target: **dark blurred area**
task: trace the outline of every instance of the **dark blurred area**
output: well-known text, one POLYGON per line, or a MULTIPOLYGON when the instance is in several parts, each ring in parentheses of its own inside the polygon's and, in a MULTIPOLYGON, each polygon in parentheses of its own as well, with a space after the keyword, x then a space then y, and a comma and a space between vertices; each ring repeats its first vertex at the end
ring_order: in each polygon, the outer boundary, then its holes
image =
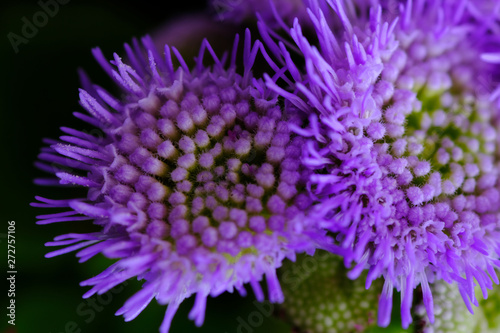
MULTIPOLYGON (((83 300, 81 296, 88 288, 79 286, 79 282, 96 275, 112 262, 100 256, 80 265, 73 253, 49 259, 44 258, 44 254, 51 250, 43 245, 58 235, 73 232, 84 232, 91 226, 91 222, 67 222, 41 226, 35 224, 35 215, 55 213, 50 209, 31 208, 29 203, 34 201, 35 195, 55 199, 67 198, 81 194, 80 190, 34 186, 33 178, 46 176, 43 172, 36 169, 33 164, 45 138, 56 138, 61 135, 60 126, 81 129, 89 126, 73 117, 72 112, 82 110, 78 104, 78 68, 84 68, 93 81, 113 92, 114 87, 93 58, 90 51, 92 47, 100 46, 107 57, 123 50, 123 43, 147 33, 152 33, 170 21, 183 22, 185 14, 204 11, 205 1, 164 1, 155 3, 134 1, 60 0, 59 8, 26 39, 23 35, 23 27, 26 21, 43 20, 37 13, 43 10, 41 3, 56 1, 3 1, 0 5, 0 74, 0 143, 2 151, 0 167, 1 180, 0 225, 1 268, 4 282, 7 269, 7 221, 15 221, 16 257, 16 327, 8 325, 5 311, 7 304, 7 285, 2 284, 2 304, 0 332, 78 333, 83 332, 158 332, 166 308, 153 301, 140 316, 128 324, 114 314, 131 295, 140 288, 141 282, 129 281, 127 285, 103 296, 83 300)), ((197 328, 187 317, 193 302, 192 298, 184 303, 174 319, 171 332, 225 332, 229 333, 290 332, 290 327, 255 306, 253 296, 250 291, 246 299, 234 294, 226 294, 208 301, 206 319, 202 328, 197 328), (263 319, 259 325, 253 325, 259 317, 263 319)), ((213 42, 222 48, 230 31, 217 24, 205 30, 216 36, 213 42)), ((197 48, 201 39, 197 36, 191 39, 177 38, 188 54, 197 48)), ((191 26, 187 18, 183 26, 172 34, 178 37, 180 33, 191 26)), ((197 22, 205 20, 199 16, 197 22)))

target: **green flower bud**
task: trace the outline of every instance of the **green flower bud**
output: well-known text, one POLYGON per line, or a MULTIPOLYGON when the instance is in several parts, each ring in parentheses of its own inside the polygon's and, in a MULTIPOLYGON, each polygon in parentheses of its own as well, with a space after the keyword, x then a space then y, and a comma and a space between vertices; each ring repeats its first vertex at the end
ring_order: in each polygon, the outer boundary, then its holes
POLYGON ((347 271, 340 257, 324 252, 317 252, 315 256, 299 255, 295 263, 287 261, 281 269, 281 279, 285 300, 283 307, 290 320, 303 331, 314 333, 357 333, 366 332, 368 328, 376 326, 378 298, 382 288, 381 281, 377 280, 372 285, 369 290, 365 289, 364 281, 366 274, 353 281, 347 277, 347 271))
POLYGON ((425 308, 423 304, 419 304, 415 309, 416 315, 422 317, 421 328, 418 332, 427 333, 485 333, 479 328, 485 324, 481 324, 484 318, 482 307, 474 308, 475 314, 471 314, 464 303, 461 295, 456 284, 449 284, 443 281, 439 281, 430 286, 433 295, 434 303, 434 311, 435 319, 434 323, 430 323, 426 314, 425 308))

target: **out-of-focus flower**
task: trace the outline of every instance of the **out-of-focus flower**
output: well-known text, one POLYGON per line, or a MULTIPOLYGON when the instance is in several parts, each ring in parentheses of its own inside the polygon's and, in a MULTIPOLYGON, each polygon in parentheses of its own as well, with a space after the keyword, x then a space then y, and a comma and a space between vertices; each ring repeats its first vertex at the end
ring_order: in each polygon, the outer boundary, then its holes
POLYGON ((46 246, 65 246, 46 255, 50 257, 77 250, 81 262, 99 254, 118 260, 102 273, 81 284, 92 287, 84 297, 103 293, 133 276, 145 281, 142 289, 129 299, 117 313, 128 321, 133 319, 154 299, 168 306, 160 331, 167 332, 178 306, 186 298, 196 294, 194 306, 189 316, 198 326, 203 323, 207 297, 236 290, 245 295, 244 283, 250 284, 258 300, 264 300, 264 295, 259 282, 266 277, 270 302, 281 302, 284 298, 275 272, 285 257, 294 258, 296 251, 314 250, 314 240, 324 237, 303 219, 303 211, 311 203, 302 191, 304 174, 299 161, 303 138, 290 134, 289 125, 301 123, 293 108, 284 110, 273 91, 267 89, 263 81, 253 77, 251 71, 260 46, 259 42, 252 43, 247 30, 243 55, 244 68, 238 72, 235 64, 238 47, 237 38, 229 59, 217 57, 208 42, 203 42, 194 68, 189 68, 177 49, 165 46, 164 56, 160 55, 149 38, 143 38, 143 50, 135 40, 133 46, 125 45, 128 65, 116 53, 110 64, 99 49, 92 50, 96 59, 124 94, 118 99, 84 77, 79 103, 89 114, 74 113, 77 117, 103 131, 104 135, 100 138, 78 130, 63 128, 64 135, 42 151, 38 166, 58 178, 37 180, 42 185, 74 185, 88 187, 87 198, 52 200, 38 197, 37 207, 64 208, 63 212, 39 216, 39 224, 92 220, 101 229, 94 233, 60 235, 46 246), (204 64, 206 53, 210 56, 211 67, 204 64))
POLYGON ((456 284, 468 308, 478 304, 473 287, 479 285, 485 297, 493 282, 498 283, 495 267, 499 265, 500 246, 499 139, 499 94, 493 82, 499 67, 493 66, 500 58, 493 50, 498 49, 500 3, 489 1, 445 1, 409 0, 387 8, 382 1, 360 1, 358 8, 349 0, 310 1, 310 18, 315 26, 317 38, 307 40, 297 19, 289 33, 296 45, 273 41, 279 36, 261 22, 260 29, 268 49, 287 72, 285 81, 293 87, 289 90, 269 79, 267 85, 310 117, 307 126, 292 126, 295 133, 306 138, 301 162, 313 172, 307 184, 314 207, 308 218, 317 221, 334 235, 335 242, 330 250, 343 256, 347 265, 352 267, 349 276, 354 279, 367 269, 366 287, 381 275, 385 282, 379 305, 378 322, 381 326, 389 325, 394 287, 401 292, 401 311, 403 328, 412 322, 411 312, 414 289, 421 286, 425 306, 431 322, 434 318, 432 293, 429 284, 442 280, 456 284), (321 10, 327 3, 336 14, 321 10), (301 63, 296 60, 297 52, 303 57, 301 63), (328 21, 340 22, 331 27, 328 21))
POLYGON ((164 45, 175 46, 183 56, 186 61, 190 61, 199 53, 199 46, 205 38, 209 41, 216 54, 221 54, 231 48, 235 34, 241 30, 233 24, 226 24, 225 22, 215 21, 212 16, 207 13, 193 13, 177 17, 170 20, 150 34, 154 42, 155 46, 159 49, 163 49, 164 45))
POLYGON ((364 282, 360 279, 352 280, 347 277, 347 271, 340 257, 324 251, 320 251, 313 256, 299 255, 295 263, 287 261, 280 270, 280 279, 285 297, 283 307, 293 323, 299 327, 302 331, 318 333, 364 332, 370 327, 376 326, 377 305, 382 286, 380 279, 369 290, 365 289, 364 282))
POLYGON ((299 17, 303 20, 308 20, 307 7, 304 1, 300 0, 211 0, 211 6, 220 21, 228 21, 237 24, 239 24, 245 21, 255 20, 257 14, 261 15, 266 20, 274 20, 275 16, 279 13, 279 17, 288 22, 292 22, 295 17, 299 17))

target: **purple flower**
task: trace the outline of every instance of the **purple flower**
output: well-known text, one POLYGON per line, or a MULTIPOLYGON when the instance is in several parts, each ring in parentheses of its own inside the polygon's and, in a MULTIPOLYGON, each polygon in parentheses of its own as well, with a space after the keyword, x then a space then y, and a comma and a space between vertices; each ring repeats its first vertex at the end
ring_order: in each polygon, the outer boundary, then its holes
POLYGON ((296 46, 285 47, 286 40, 277 44, 272 37, 279 36, 261 23, 261 32, 269 50, 288 73, 282 78, 292 86, 291 92, 269 79, 267 85, 305 113, 310 120, 306 126, 292 126, 294 132, 306 139, 301 162, 313 172, 307 183, 314 207, 308 216, 333 234, 336 240, 329 250, 344 256, 346 265, 351 266, 350 277, 354 279, 367 269, 366 287, 381 275, 385 282, 379 305, 379 326, 389 325, 394 287, 401 292, 401 310, 403 327, 408 327, 412 320, 410 312, 415 288, 420 285, 429 318, 433 321, 433 298, 429 284, 440 280, 457 284, 465 303, 472 313, 471 304, 478 304, 473 289, 478 284, 485 298, 493 282, 498 283, 495 267, 499 266, 500 245, 499 140, 499 91, 493 83, 499 70, 492 64, 500 62, 498 39, 500 3, 491 1, 429 1, 423 0, 396 2, 326 0, 310 2, 310 18, 314 23, 317 35, 317 46, 305 36, 297 19, 289 33, 296 46), (299 67, 288 50, 298 51, 303 57, 305 68, 299 67), (336 14, 320 10, 327 2, 336 14))
POLYGON ((142 289, 129 299, 117 313, 128 321, 133 319, 154 299, 168 306, 160 331, 167 332, 179 304, 192 295, 196 295, 195 304, 189 316, 198 326, 203 324, 207 297, 235 290, 246 295, 244 284, 250 284, 258 300, 265 299, 259 281, 266 277, 270 302, 282 302, 283 295, 275 272, 286 256, 294 260, 295 252, 315 250, 313 239, 321 240, 323 236, 309 225, 302 212, 309 205, 302 180, 305 176, 298 160, 304 139, 289 132, 289 124, 301 124, 293 107, 285 111, 278 103, 277 94, 267 88, 263 80, 254 78, 251 70, 260 47, 259 41, 252 44, 248 30, 244 45, 242 72, 236 70, 238 37, 231 53, 228 66, 224 65, 226 58, 218 59, 208 42, 204 41, 193 69, 189 68, 177 49, 165 46, 164 56, 159 54, 148 37, 143 39, 144 51, 135 40, 133 46, 125 45, 127 65, 117 53, 109 64, 99 48, 92 51, 97 61, 122 91, 122 97, 117 98, 84 77, 79 103, 89 114, 75 113, 77 117, 103 131, 101 137, 73 129, 63 128, 64 135, 42 150, 38 166, 58 178, 37 180, 42 185, 76 185, 88 188, 87 197, 63 200, 54 200, 38 197, 37 207, 64 208, 63 212, 38 216, 40 224, 92 220, 100 229, 92 233, 60 235, 46 245, 64 247, 45 255, 50 257, 77 250, 81 263, 100 253, 117 261, 102 273, 81 284, 92 287, 83 297, 103 293, 133 276, 145 281, 142 289), (203 65, 207 51, 211 58, 209 67, 203 65))

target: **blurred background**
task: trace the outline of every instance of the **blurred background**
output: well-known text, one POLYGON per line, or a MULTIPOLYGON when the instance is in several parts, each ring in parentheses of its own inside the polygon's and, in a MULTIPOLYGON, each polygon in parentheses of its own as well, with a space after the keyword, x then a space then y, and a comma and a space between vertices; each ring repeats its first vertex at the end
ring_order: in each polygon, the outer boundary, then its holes
MULTIPOLYGON (((201 41, 200 32, 208 34, 216 49, 223 46, 234 37, 234 27, 217 24, 204 27, 207 17, 200 14, 205 8, 205 1, 166 1, 141 5, 136 1, 64 0, 47 20, 33 31, 28 31, 29 38, 24 37, 26 21, 33 23, 33 19, 43 19, 39 12, 43 11, 42 4, 55 0, 23 1, 2 1, 0 8, 0 145, 2 153, 0 167, 0 239, 2 276, 6 276, 7 266, 7 221, 16 222, 16 327, 9 326, 3 310, 0 322, 0 332, 78 333, 83 332, 157 332, 166 308, 153 301, 140 316, 128 324, 114 314, 128 298, 140 288, 141 283, 135 281, 102 296, 83 300, 81 295, 89 289, 78 286, 80 282, 98 274, 111 262, 101 256, 79 265, 73 253, 49 259, 43 257, 49 250, 43 245, 58 235, 70 232, 84 232, 90 223, 59 223, 43 226, 36 225, 36 215, 53 213, 47 209, 33 208, 29 206, 36 195, 54 199, 68 198, 79 194, 81 190, 39 187, 33 184, 33 178, 46 176, 33 165, 41 147, 43 138, 56 138, 61 135, 60 126, 78 129, 92 129, 72 116, 72 112, 81 110, 78 104, 78 68, 84 68, 93 81, 113 92, 115 88, 92 57, 90 49, 99 45, 109 59, 113 52, 121 52, 124 43, 148 33, 179 47, 188 59, 195 54, 201 41), (167 24, 167 33, 158 33, 167 24), (187 13, 195 13, 191 19, 187 18, 187 13)), ((292 327, 255 304, 253 295, 250 291, 247 297, 243 298, 236 294, 226 294, 208 301, 205 324, 199 329, 187 317, 194 299, 184 302, 174 319, 171 332, 217 332, 226 333, 292 332, 292 327)), ((7 285, 2 284, 2 310, 7 306, 7 285)))

